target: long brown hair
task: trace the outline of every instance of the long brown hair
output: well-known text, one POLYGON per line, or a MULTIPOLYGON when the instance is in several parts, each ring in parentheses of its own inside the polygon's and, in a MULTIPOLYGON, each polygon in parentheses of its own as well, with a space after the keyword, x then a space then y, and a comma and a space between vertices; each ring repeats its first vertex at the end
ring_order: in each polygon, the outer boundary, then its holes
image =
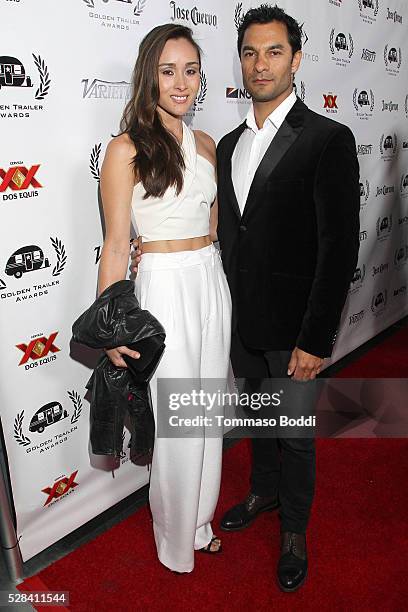
POLYGON ((172 24, 164 24, 154 28, 142 40, 133 73, 132 82, 132 95, 124 110, 120 125, 121 133, 127 133, 135 145, 136 149, 136 154, 133 160, 135 174, 142 183, 145 190, 144 198, 151 196, 161 198, 169 187, 175 185, 178 195, 183 187, 183 172, 185 165, 182 150, 176 138, 166 129, 161 120, 157 107, 160 95, 158 69, 159 60, 166 42, 171 39, 185 38, 194 46, 198 53, 201 66, 201 49, 193 38, 191 29, 182 25, 172 24))

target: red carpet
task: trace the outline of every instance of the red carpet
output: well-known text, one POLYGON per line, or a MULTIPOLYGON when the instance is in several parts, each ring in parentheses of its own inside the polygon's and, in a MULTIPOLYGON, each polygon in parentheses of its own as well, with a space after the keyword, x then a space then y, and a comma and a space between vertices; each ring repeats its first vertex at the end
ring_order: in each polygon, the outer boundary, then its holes
MULTIPOLYGON (((148 509, 144 508, 129 518, 20 585, 21 591, 38 589, 39 580, 51 590, 65 590, 70 592, 70 611, 165 611, 172 609, 182 612, 192 610, 227 611, 244 609, 290 611, 349 611, 373 610, 401 611, 407 608, 408 584, 406 577, 408 562, 407 508, 408 440, 318 440, 317 492, 309 534, 310 577, 298 592, 291 594, 281 593, 275 583, 275 567, 278 557, 278 520, 275 512, 264 514, 247 530, 230 534, 217 531, 223 538, 224 553, 213 557, 197 553, 195 570, 191 574, 177 575, 164 568, 156 558, 148 509)), ((246 494, 249 470, 248 442, 242 441, 225 454, 221 497, 214 526, 226 509, 246 494)))
POLYGON ((344 368, 340 372, 336 374, 336 377, 349 378, 408 378, 408 327, 404 327, 385 340, 385 341, 373 348, 357 360, 344 368))
MULTIPOLYGON (((223 553, 213 557, 196 553, 196 568, 192 574, 176 575, 165 568, 157 561, 148 509, 144 508, 129 518, 20 585, 20 590, 64 590, 70 592, 70 611, 166 611, 170 609, 182 612, 191 610, 226 611, 246 609, 288 611, 351 612, 364 610, 397 612, 407 609, 408 591, 407 569, 408 555, 407 505, 408 440, 376 439, 317 440, 317 488, 311 523, 308 534, 309 552, 309 578, 298 592, 284 595, 275 584, 275 569, 278 558, 279 523, 276 513, 263 514, 248 530, 230 534, 215 530, 223 539, 223 553)), ((408 377, 408 329, 405 327, 337 374, 345 378, 408 377)), ((223 512, 247 494, 250 459, 248 441, 242 441, 225 454, 221 495, 214 523, 216 527, 223 512)))

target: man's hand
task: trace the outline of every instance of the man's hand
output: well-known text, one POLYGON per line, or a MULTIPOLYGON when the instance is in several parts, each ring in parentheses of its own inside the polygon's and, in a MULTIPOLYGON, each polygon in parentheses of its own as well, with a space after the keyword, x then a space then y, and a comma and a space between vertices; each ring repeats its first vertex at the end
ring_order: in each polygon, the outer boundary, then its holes
POLYGON ((294 380, 303 381, 314 380, 321 370, 324 360, 324 359, 310 354, 296 347, 292 352, 292 353, 287 372, 294 380))
POLYGON ((128 367, 125 361, 122 356, 124 354, 134 358, 135 359, 140 359, 140 353, 136 351, 132 350, 125 346, 120 346, 112 349, 104 349, 106 354, 112 363, 117 367, 124 368, 128 367))
POLYGON ((137 274, 138 270, 138 266, 140 262, 142 253, 141 248, 142 242, 140 237, 138 238, 133 240, 132 243, 133 249, 131 252, 131 272, 137 274))

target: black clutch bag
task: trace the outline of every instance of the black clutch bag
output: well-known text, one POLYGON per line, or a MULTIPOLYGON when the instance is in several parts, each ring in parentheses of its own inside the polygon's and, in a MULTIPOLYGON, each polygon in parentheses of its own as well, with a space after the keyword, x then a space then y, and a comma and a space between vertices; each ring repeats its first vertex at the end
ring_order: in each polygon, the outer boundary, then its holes
POLYGON ((136 359, 124 354, 122 356, 136 382, 148 382, 152 376, 159 362, 165 347, 163 336, 159 334, 143 339, 135 343, 128 344, 127 347, 140 353, 140 358, 136 359))

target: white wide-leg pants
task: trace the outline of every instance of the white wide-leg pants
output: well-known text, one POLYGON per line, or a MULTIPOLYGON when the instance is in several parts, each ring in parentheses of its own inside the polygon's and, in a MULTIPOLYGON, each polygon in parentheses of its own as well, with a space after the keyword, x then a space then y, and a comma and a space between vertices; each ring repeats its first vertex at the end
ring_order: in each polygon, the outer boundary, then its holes
MULTIPOLYGON (((230 350, 231 322, 231 301, 229 289, 218 250, 212 244, 199 250, 170 253, 146 253, 142 255, 136 280, 136 295, 142 308, 149 310, 162 324, 166 332, 166 349, 150 384, 155 420, 160 409, 168 411, 168 406, 159 406, 157 399, 157 380, 161 378, 194 379, 218 379, 227 379, 230 350)), ((177 572, 191 572, 194 566, 194 550, 207 546, 213 535, 211 524, 219 493, 222 458, 222 435, 208 438, 204 425, 201 437, 156 437, 150 479, 150 503, 153 519, 154 534, 159 558, 164 565, 177 572)))

